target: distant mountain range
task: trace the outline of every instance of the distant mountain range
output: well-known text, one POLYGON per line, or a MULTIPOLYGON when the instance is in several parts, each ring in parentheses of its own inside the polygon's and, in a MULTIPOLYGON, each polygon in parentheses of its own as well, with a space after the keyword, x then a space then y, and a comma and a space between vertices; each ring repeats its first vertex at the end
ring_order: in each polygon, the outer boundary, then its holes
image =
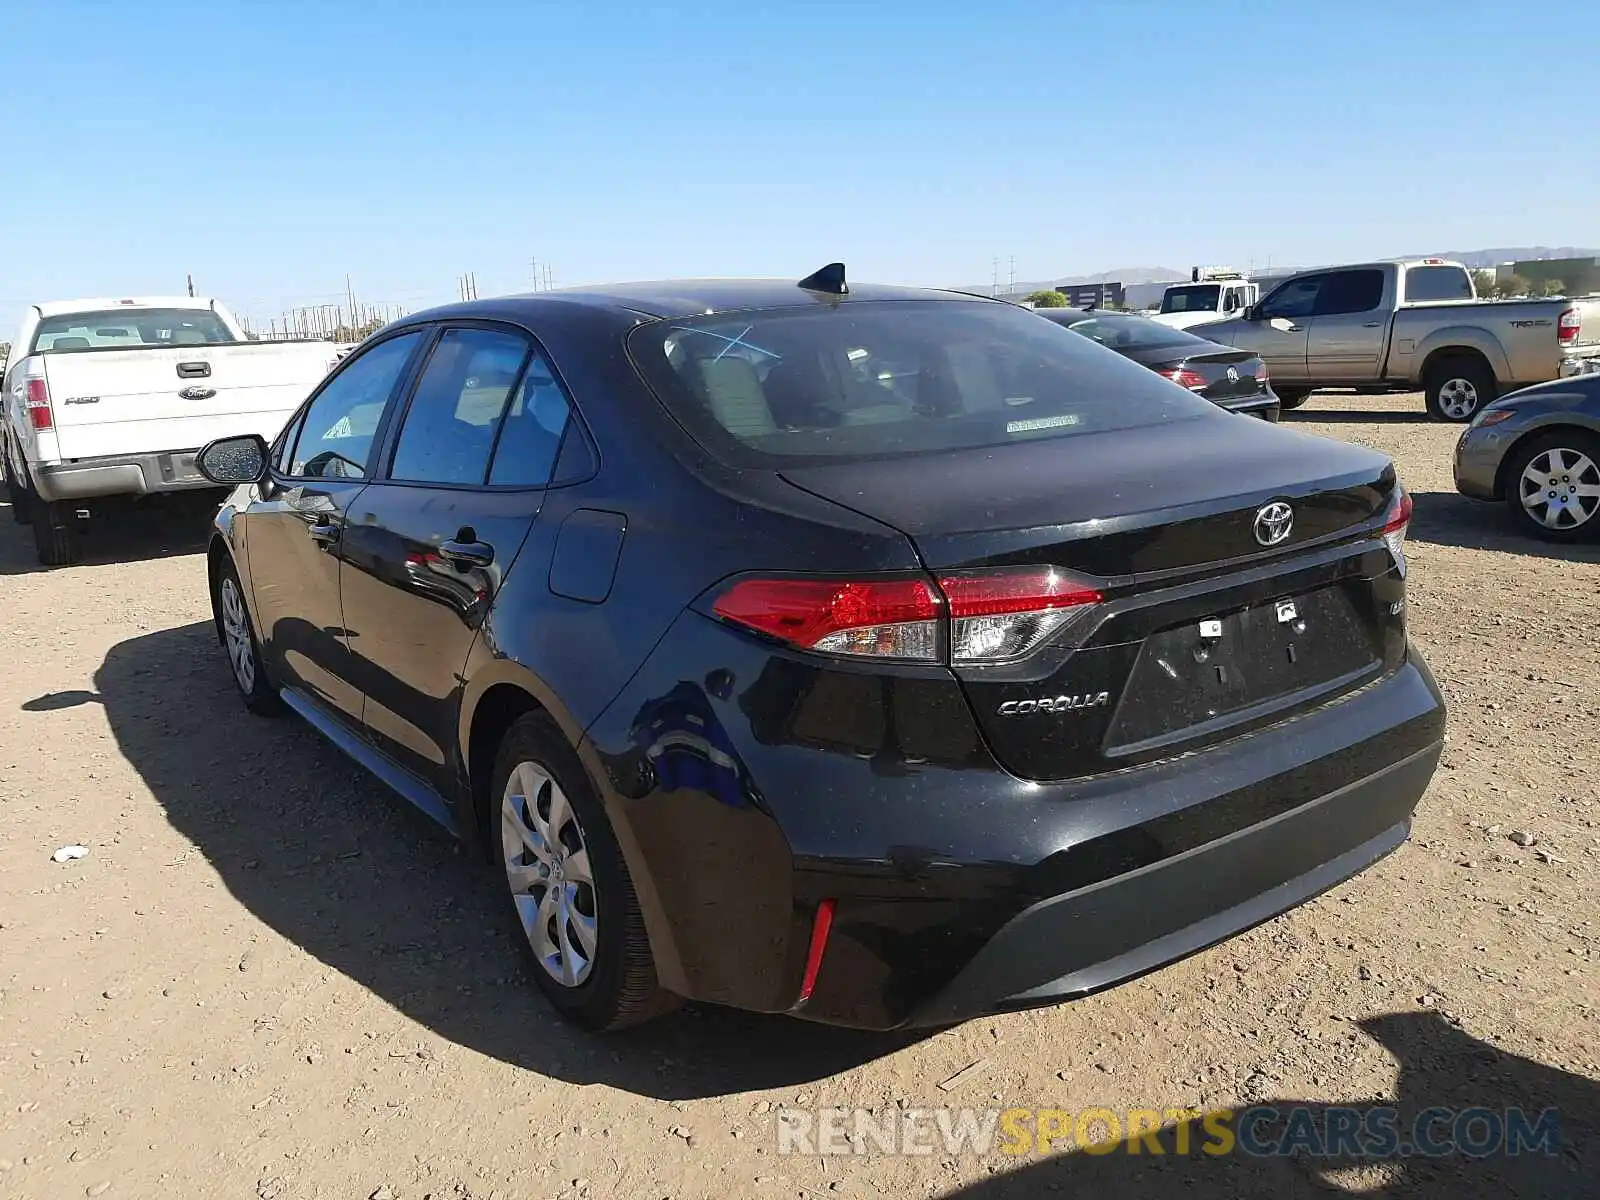
MULTIPOLYGON (((1002 281, 1001 290, 1004 294, 1025 295, 1062 286, 1111 282, 1134 285, 1176 281, 1188 278, 1191 268, 1178 269, 1158 266, 1134 266, 1114 269, 1093 274, 1075 275, 1040 281, 1019 281, 1012 287, 1002 281)), ((1383 256, 1398 258, 1439 257, 1461 262, 1472 269, 1490 268, 1505 262, 1541 259, 1586 258, 1600 257, 1600 249, 1581 247, 1520 246, 1491 248, 1469 251, 1451 251, 1383 256)), ((957 290, 988 295, 993 289, 992 283, 960 286, 957 290)), ((1278 278, 1309 267, 1274 266, 1269 274, 1278 278)))

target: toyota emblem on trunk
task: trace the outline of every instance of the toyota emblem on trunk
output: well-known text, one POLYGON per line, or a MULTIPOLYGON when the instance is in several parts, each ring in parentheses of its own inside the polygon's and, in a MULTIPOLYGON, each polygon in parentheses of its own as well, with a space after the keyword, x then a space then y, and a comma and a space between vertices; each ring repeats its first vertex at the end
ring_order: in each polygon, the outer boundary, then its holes
POLYGON ((1239 371, 1234 366, 1227 367, 1226 376, 1228 383, 1238 383, 1240 376, 1239 371))
POLYGON ((1267 547, 1279 545, 1290 537, 1293 527, 1293 511, 1287 503, 1279 501, 1270 503, 1259 509, 1254 519, 1254 535, 1259 544, 1267 547))

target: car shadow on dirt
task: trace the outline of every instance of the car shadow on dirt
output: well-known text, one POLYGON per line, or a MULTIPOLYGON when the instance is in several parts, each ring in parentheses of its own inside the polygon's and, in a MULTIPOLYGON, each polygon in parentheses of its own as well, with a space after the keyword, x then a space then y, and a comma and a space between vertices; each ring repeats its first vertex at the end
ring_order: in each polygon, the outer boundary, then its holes
POLYGON ((145 782, 175 829, 192 841, 237 900, 275 933, 358 983, 442 1038, 513 1065, 579 1084, 597 1083, 662 1100, 688 1099, 790 1086, 825 1078, 906 1047, 927 1034, 873 1035, 786 1019, 693 1005, 636 1030, 602 1038, 583 1034, 559 1020, 529 979, 485 866, 469 857, 444 833, 294 717, 266 721, 242 710, 210 622, 200 622, 123 641, 109 652, 95 677, 97 691, 37 696, 24 705, 32 711, 102 702, 120 750, 145 782))
POLYGON ((1027 1165, 949 1194, 945 1200, 1027 1200, 1055 1194, 1103 1198, 1184 1196, 1196 1200, 1360 1195, 1366 1197, 1454 1200, 1481 1197, 1552 1200, 1600 1195, 1600 1083, 1499 1049, 1470 1036, 1437 1012, 1405 1012, 1362 1020, 1359 1029, 1380 1043, 1398 1062, 1398 1078, 1393 1098, 1351 1098, 1336 1105, 1284 1097, 1260 1101, 1260 1110, 1239 1110, 1217 1125, 1236 1133, 1231 1149, 1196 1120, 1183 1147, 1176 1122, 1164 1127, 1153 1145, 1129 1139, 1034 1158, 1027 1165), (1512 1110, 1525 1115, 1532 1136, 1494 1139, 1493 1133, 1513 1125, 1512 1110), (1363 1115, 1377 1107, 1393 1109, 1391 1139, 1378 1119, 1363 1115), (1328 1137, 1343 1125, 1362 1142, 1328 1137), (1538 1125, 1547 1110, 1556 1110, 1547 1127, 1538 1125))
POLYGON ((1511 515, 1503 504, 1476 500, 1455 492, 1413 492, 1414 511, 1407 536, 1411 540, 1438 545, 1591 563, 1600 562, 1600 543, 1551 543, 1522 532, 1513 524, 1511 515))
MULTIPOLYGON (((219 501, 209 493, 171 495, 139 503, 114 499, 95 503, 92 518, 80 531, 76 565, 87 566, 130 562, 192 554, 204 551, 219 501)), ((14 522, 11 504, 0 497, 0 575, 21 575, 40 571, 70 569, 43 567, 38 561, 31 528, 14 522)))

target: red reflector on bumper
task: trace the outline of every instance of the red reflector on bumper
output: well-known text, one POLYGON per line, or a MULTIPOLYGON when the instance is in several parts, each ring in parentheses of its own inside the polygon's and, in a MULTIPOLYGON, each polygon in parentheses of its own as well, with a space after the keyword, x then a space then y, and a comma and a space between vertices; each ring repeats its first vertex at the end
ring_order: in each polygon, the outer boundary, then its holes
POLYGON ((813 925, 799 998, 799 1002, 804 1002, 811 996, 819 972, 831 927, 836 901, 830 898, 820 902, 814 916, 813 925))

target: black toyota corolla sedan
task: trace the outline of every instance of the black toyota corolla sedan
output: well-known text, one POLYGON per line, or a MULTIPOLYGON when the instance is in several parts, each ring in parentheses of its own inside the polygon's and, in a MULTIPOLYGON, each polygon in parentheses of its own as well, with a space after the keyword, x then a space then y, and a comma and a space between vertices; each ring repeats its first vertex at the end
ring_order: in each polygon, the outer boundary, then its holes
POLYGON ((1144 317, 1125 313, 1058 308, 1034 310, 1041 316, 1113 350, 1228 410, 1277 422, 1282 407, 1270 384, 1265 362, 1251 352, 1211 342, 1192 333, 1168 327, 1144 317))
POLYGON ((626 1026, 685 998, 871 1028, 938 1024, 1085 995, 1199 950, 1318 894, 1399 846, 1439 756, 1445 716, 1438 690, 1406 636, 1404 540, 1411 503, 1381 453, 1233 416, 1098 345, 1009 304, 947 293, 847 285, 837 265, 798 282, 672 282, 477 301, 405 317, 364 342, 324 381, 274 443, 225 438, 199 455, 209 479, 237 486, 218 513, 208 563, 217 630, 246 706, 260 714, 290 708, 491 863, 534 978, 558 1010, 591 1029, 626 1026))

